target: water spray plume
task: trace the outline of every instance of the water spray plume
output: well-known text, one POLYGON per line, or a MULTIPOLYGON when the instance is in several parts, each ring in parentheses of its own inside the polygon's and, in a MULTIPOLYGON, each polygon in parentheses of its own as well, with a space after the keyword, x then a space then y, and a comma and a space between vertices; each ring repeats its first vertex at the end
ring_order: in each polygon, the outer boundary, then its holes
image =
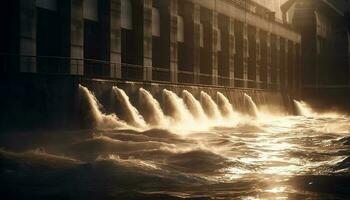
POLYGON ((127 122, 132 125, 139 128, 143 128, 147 125, 144 119, 140 114, 136 108, 132 105, 128 96, 125 92, 125 91, 115 86, 115 87, 112 88, 113 92, 117 98, 120 104, 120 106, 123 110, 127 122))
POLYGON ((258 108, 253 100, 248 94, 244 93, 244 96, 245 102, 249 103, 247 104, 248 106, 248 112, 255 117, 258 117, 259 113, 259 112, 258 108))
POLYGON ((204 111, 200 103, 191 93, 186 90, 182 91, 183 99, 188 108, 194 117, 197 121, 204 121, 208 120, 204 111))
POLYGON ((177 122, 184 125, 186 124, 189 125, 193 125, 194 121, 194 120, 190 112, 187 108, 183 100, 179 97, 173 92, 166 89, 164 89, 163 92, 164 103, 167 108, 169 111, 170 116, 177 122))
POLYGON ((140 88, 139 91, 139 95, 140 99, 139 103, 140 103, 142 108, 143 108, 145 120, 150 124, 154 126, 164 125, 167 123, 167 119, 164 114, 162 110, 158 101, 154 98, 150 92, 142 88, 140 88))
POLYGON ((90 91, 85 87, 81 85, 79 85, 79 89, 81 97, 81 101, 82 100, 86 101, 87 105, 87 108, 81 108, 83 109, 87 109, 88 112, 90 116, 93 120, 95 124, 96 128, 106 129, 117 128, 125 128, 129 126, 124 122, 120 121, 116 115, 114 114, 106 114, 102 113, 100 109, 101 105, 100 104, 92 92, 90 91))
POLYGON ((230 103, 226 96, 221 93, 222 92, 217 92, 218 102, 219 106, 220 104, 220 109, 222 114, 225 118, 232 119, 234 118, 234 113, 232 104, 230 103))
POLYGON ((293 100, 294 103, 296 107, 297 113, 299 115, 307 117, 310 117, 314 115, 312 110, 311 107, 304 102, 302 101, 293 100))
POLYGON ((202 91, 201 94, 201 102, 202 106, 206 113, 209 118, 217 120, 221 120, 222 117, 221 116, 219 109, 217 105, 211 97, 211 96, 207 94, 208 93, 202 91))

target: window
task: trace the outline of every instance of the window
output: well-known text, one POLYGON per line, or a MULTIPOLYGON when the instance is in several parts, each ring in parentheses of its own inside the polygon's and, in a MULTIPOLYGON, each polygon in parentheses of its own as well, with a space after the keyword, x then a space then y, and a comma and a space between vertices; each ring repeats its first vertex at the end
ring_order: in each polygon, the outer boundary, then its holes
POLYGON ((200 28, 199 38, 200 36, 199 40, 200 38, 200 47, 204 47, 204 32, 203 25, 201 24, 199 26, 200 28))
POLYGON ((160 37, 160 16, 159 11, 158 9, 153 7, 152 10, 152 35, 158 37, 160 37))
POLYGON ((57 9, 57 1, 55 0, 36 0, 36 6, 42 8, 49 10, 56 11, 57 9))
POLYGON ((243 42, 243 46, 244 52, 247 58, 248 56, 249 58, 249 51, 248 40, 246 37, 243 42))
POLYGON ((178 42, 182 42, 183 44, 184 40, 184 24, 183 17, 179 16, 177 18, 177 40, 178 42))
POLYGON ((121 27, 125 29, 131 30, 133 29, 132 16, 132 5, 130 1, 131 0, 122 0, 121 3, 121 27))
POLYGON ((84 15, 84 19, 88 19, 94 21, 98 21, 98 0, 84 0, 84 15))
POLYGON ((217 51, 221 51, 222 49, 222 48, 221 45, 222 47, 221 42, 222 44, 221 37, 221 31, 218 29, 216 29, 217 35, 217 51))
POLYGON ((317 54, 321 54, 321 38, 319 37, 317 37, 316 47, 317 46, 316 48, 318 49, 316 49, 317 53, 317 54))

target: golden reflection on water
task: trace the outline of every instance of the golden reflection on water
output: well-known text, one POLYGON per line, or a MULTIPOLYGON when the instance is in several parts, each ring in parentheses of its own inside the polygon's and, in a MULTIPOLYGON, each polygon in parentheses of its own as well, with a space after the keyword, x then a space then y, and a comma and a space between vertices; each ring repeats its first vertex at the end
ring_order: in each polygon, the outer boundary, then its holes
POLYGON ((244 140, 249 148, 256 150, 254 155, 245 154, 241 155, 237 158, 231 158, 248 166, 258 166, 253 169, 249 170, 236 167, 229 167, 226 171, 225 179, 232 181, 251 176, 260 177, 269 184, 266 188, 260 191, 259 195, 255 196, 248 196, 241 199, 247 200, 270 199, 289 199, 288 194, 295 192, 293 188, 285 183, 291 178, 299 175, 310 174, 322 174, 325 172, 318 172, 319 168, 322 169, 326 166, 333 166, 347 158, 347 156, 330 156, 324 160, 313 159, 308 152, 322 152, 329 153, 330 151, 327 147, 332 145, 332 141, 326 140, 313 140, 312 138, 322 137, 328 133, 344 134, 350 132, 350 125, 347 117, 334 113, 318 114, 313 112, 306 104, 302 102, 302 111, 303 116, 276 116, 272 114, 260 113, 255 124, 263 130, 259 133, 255 133, 256 138, 244 140), (315 146, 309 146, 304 143, 303 137, 310 137, 312 142, 315 146), (305 157, 299 157, 289 153, 292 151, 306 153, 305 157))

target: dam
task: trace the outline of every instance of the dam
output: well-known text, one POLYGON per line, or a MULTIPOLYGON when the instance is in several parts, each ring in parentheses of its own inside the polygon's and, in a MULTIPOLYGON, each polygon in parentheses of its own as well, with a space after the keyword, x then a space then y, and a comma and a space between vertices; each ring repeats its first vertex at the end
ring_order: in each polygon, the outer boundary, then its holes
POLYGON ((135 200, 232 199, 251 200, 350 199, 350 117, 330 104, 349 104, 350 44, 350 35, 345 21, 350 14, 342 10, 349 3, 338 1, 316 0, 76 0, 10 0, 0 7, 0 17, 3 21, 0 42, 0 87, 2 94, 0 100, 0 187, 2 199, 78 199, 135 200), (326 107, 327 110, 315 109, 314 102, 326 107))
MULTIPOLYGON (((247 89, 251 93, 273 93, 275 97, 280 95, 290 112, 291 97, 299 100, 301 92, 301 35, 290 25, 275 17, 274 13, 267 8, 253 1, 233 0, 105 0, 84 0, 61 1, 51 0, 29 1, 17 0, 9 3, 4 11, 4 17, 12 17, 7 21, 5 34, 10 40, 5 40, 1 56, 5 87, 12 95, 3 100, 8 104, 3 108, 13 113, 19 110, 18 105, 22 105, 27 111, 25 115, 35 115, 41 119, 34 122, 32 118, 27 120, 5 118, 1 120, 3 126, 25 127, 41 124, 43 120, 52 125, 59 121, 75 121, 80 118, 77 114, 78 106, 78 85, 87 82, 95 85, 94 91, 98 98, 105 98, 106 86, 101 83, 108 82, 109 91, 120 83, 124 85, 128 82, 142 83, 148 85, 155 83, 174 92, 178 91, 177 86, 191 90, 191 87, 217 88, 244 93, 247 89), (10 103, 24 98, 30 100, 28 104, 22 102, 15 104, 10 103), (56 97, 62 99, 58 103, 56 97), (96 85, 101 85, 98 89, 96 85)), ((55 127, 68 127, 68 124, 60 124, 55 127)), ((159 92, 156 87, 150 91, 159 92)))

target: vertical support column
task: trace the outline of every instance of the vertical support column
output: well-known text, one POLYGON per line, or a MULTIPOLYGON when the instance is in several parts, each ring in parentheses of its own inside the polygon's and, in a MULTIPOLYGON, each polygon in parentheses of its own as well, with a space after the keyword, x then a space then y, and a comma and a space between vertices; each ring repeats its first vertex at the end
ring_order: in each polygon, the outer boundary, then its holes
POLYGON ((36 12, 36 0, 20 0, 20 46, 19 51, 20 55, 29 56, 27 57, 20 57, 20 72, 27 72, 36 73, 36 17, 37 19, 36 12))
POLYGON ((296 45, 296 65, 297 75, 296 79, 297 87, 297 96, 298 98, 302 96, 303 95, 302 92, 303 92, 302 87, 303 84, 302 79, 302 66, 303 68, 301 61, 302 63, 302 52, 301 45, 302 44, 298 43, 296 45))
POLYGON ((212 32, 212 39, 213 37, 212 44, 213 42, 212 49, 212 84, 214 85, 218 85, 218 42, 222 42, 220 41, 218 41, 218 13, 215 11, 213 11, 212 27, 213 31, 212 32))
POLYGON ((267 38, 266 44, 267 42, 267 54, 266 52, 267 58, 267 89, 272 89, 271 86, 271 61, 272 57, 271 48, 271 34, 269 31, 267 34, 266 40, 267 38))
POLYGON ((235 82, 234 69, 234 60, 236 51, 235 42, 235 19, 230 17, 229 22, 229 51, 229 72, 230 86, 233 87, 235 86, 235 82))
POLYGON ((177 38, 178 26, 178 17, 177 19, 178 13, 178 0, 170 0, 170 80, 173 84, 178 82, 178 42, 177 38))
POLYGON ((121 0, 110 0, 110 60, 112 64, 111 63, 110 70, 110 77, 115 78, 121 78, 121 0))
POLYGON ((293 71, 289 71, 288 73, 292 73, 292 80, 290 80, 291 85, 288 86, 291 88, 293 95, 295 95, 297 90, 297 77, 296 58, 297 60, 296 55, 297 57, 296 52, 297 54, 296 49, 296 45, 293 41, 292 46, 292 63, 290 63, 291 67, 289 68, 293 71))
POLYGON ((281 51, 280 44, 281 44, 280 40, 280 36, 276 35, 276 59, 277 67, 276 72, 277 70, 276 79, 276 89, 279 90, 281 89, 281 83, 280 85, 281 81, 280 72, 281 68, 280 67, 281 51))
POLYGON ((193 47, 194 53, 194 76, 194 83, 200 83, 200 6, 196 1, 194 4, 194 16, 193 14, 194 20, 193 18, 194 24, 194 49, 193 47))
POLYGON ((285 54, 285 60, 284 64, 285 68, 284 74, 286 75, 284 75, 285 79, 285 84, 284 88, 286 88, 287 90, 288 86, 289 77, 288 74, 290 73, 289 70, 289 65, 291 65, 291 63, 288 63, 289 59, 289 55, 290 57, 288 50, 289 46, 289 42, 288 39, 285 39, 285 50, 284 48, 285 54))
POLYGON ((243 59, 243 72, 244 88, 248 88, 248 68, 249 50, 248 32, 248 25, 249 24, 245 23, 243 25, 243 59))
POLYGON ((83 75, 84 73, 84 60, 83 62, 84 56, 84 27, 83 6, 83 0, 71 0, 70 19, 70 57, 75 59, 77 60, 71 60, 70 63, 70 74, 79 75, 83 75))
POLYGON ((144 73, 143 80, 146 81, 152 81, 152 0, 142 0, 143 10, 143 57, 144 73))
POLYGON ((261 80, 260 76, 261 72, 260 68, 261 66, 260 67, 261 59, 261 52, 260 35, 260 29, 256 28, 256 81, 257 83, 256 88, 261 89, 261 80))

